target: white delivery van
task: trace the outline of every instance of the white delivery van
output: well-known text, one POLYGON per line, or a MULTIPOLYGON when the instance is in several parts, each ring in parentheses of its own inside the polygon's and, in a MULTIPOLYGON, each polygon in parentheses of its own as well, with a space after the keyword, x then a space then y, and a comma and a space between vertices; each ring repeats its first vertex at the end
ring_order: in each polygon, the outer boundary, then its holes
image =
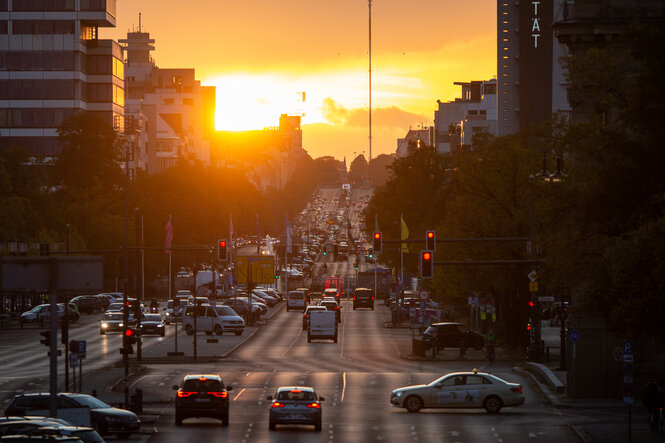
POLYGON ((187 335, 193 335, 195 331, 197 332, 204 332, 208 335, 214 334, 217 335, 221 335, 224 331, 224 320, 213 307, 206 305, 196 306, 188 305, 185 310, 182 319, 182 325, 187 335), (194 323, 194 317, 196 317, 196 330, 194 323))
POLYGON ((332 311, 316 310, 310 312, 308 335, 308 343, 315 339, 332 339, 334 343, 337 343, 338 333, 336 317, 336 313, 332 311))
POLYGON ((287 311, 294 309, 305 311, 307 303, 306 300, 306 294, 302 291, 289 291, 287 299, 287 305, 286 307, 287 311))

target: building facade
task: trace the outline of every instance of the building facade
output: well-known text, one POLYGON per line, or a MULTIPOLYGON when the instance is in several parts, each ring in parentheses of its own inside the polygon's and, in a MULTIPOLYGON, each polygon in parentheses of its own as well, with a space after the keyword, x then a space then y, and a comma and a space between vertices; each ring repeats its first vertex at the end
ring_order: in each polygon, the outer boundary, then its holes
POLYGON ((149 173, 161 172, 172 166, 180 159, 198 160, 208 165, 211 161, 210 138, 214 131, 214 116, 216 95, 215 88, 202 86, 196 78, 194 69, 163 69, 156 66, 150 54, 155 48, 155 40, 150 38, 150 34, 142 31, 139 26, 138 31, 128 33, 126 39, 120 40, 126 54, 126 63, 125 82, 127 89, 127 108, 128 120, 133 121, 133 136, 130 142, 134 163, 130 165, 149 173))
POLYGON ((554 37, 553 22, 565 19, 568 14, 570 0, 537 1, 531 0, 522 2, 505 0, 498 0, 497 5, 497 73, 498 135, 501 136, 515 133, 550 120, 553 113, 566 115, 570 113, 566 92, 565 71, 561 65, 561 58, 568 55, 567 48, 554 37))
POLYGON ((398 158, 406 157, 408 154, 408 148, 411 143, 415 144, 418 148, 422 146, 434 146, 434 127, 430 127, 416 130, 410 129, 405 137, 397 140, 397 147, 395 157, 398 158))
POLYGON ((124 68, 122 50, 116 41, 97 39, 99 27, 114 27, 116 23, 116 0, 57 0, 46 1, 24 0, 0 0, 0 139, 7 145, 27 147, 36 159, 46 160, 58 154, 57 129, 64 119, 79 111, 92 111, 100 114, 119 131, 124 130, 124 68))
POLYGON ((496 135, 497 106, 496 93, 496 79, 484 81, 458 82, 453 83, 462 87, 462 96, 450 102, 437 101, 438 108, 434 115, 434 143, 438 153, 448 153, 452 152, 463 144, 470 144, 474 133, 487 132, 496 135), (451 132, 451 125, 455 125, 455 130, 451 132))

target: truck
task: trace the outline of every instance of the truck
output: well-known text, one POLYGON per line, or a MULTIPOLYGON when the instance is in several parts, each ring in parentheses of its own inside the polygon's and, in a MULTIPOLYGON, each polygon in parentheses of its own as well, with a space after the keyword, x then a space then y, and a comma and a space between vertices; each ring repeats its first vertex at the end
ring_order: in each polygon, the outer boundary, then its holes
POLYGON ((336 318, 336 313, 332 311, 317 310, 311 311, 310 315, 307 340, 309 344, 314 339, 332 339, 334 343, 337 343, 338 337, 338 330, 336 318))

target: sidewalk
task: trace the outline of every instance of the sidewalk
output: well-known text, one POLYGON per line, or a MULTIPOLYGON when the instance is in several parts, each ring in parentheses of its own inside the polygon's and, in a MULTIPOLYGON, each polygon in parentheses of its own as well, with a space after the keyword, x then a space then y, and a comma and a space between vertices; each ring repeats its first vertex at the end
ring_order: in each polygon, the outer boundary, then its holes
POLYGON ((639 402, 629 408, 621 399, 569 399, 566 392, 567 376, 567 371, 561 371, 549 366, 530 362, 527 362, 515 370, 530 378, 532 382, 554 408, 565 410, 568 409, 591 412, 598 415, 586 419, 579 414, 575 418, 571 418, 571 427, 584 443, 621 443, 629 441, 644 443, 665 442, 665 430, 658 433, 651 433, 647 421, 647 413, 639 402), (630 441, 629 438, 629 413, 630 417, 630 441))

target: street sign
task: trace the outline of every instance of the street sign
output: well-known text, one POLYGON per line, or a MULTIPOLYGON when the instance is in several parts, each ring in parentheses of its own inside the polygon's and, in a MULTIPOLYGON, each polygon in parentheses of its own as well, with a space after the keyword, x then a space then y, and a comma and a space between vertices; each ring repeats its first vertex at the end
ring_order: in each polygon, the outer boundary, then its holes
MULTIPOLYGON (((633 372, 633 363, 629 362, 625 362, 627 363, 624 363, 623 371, 625 376, 631 376, 633 372)), ((632 384, 632 377, 630 381, 632 384)), ((626 379, 624 379, 624 382, 626 382, 626 379)))
POLYGON ((535 282, 537 279, 537 274, 535 270, 533 270, 527 275, 531 282, 535 282))
POLYGON ((75 368, 73 367, 77 367, 79 362, 78 355, 79 354, 74 353, 70 353, 70 367, 75 368))
POLYGON ((428 300, 430 295, 429 291, 425 290, 421 290, 419 293, 419 296, 420 300, 428 300))
POLYGON ((80 358, 85 358, 86 354, 86 341, 84 340, 79 340, 78 343, 78 353, 80 358))
POLYGON ((571 342, 575 343, 576 342, 579 340, 580 336, 579 332, 576 330, 571 330, 568 336, 571 342))
POLYGON ((538 299, 538 301, 545 302, 552 302, 554 301, 554 297, 552 296, 539 296, 538 299))
POLYGON ((76 340, 71 340, 69 343, 69 349, 70 353, 75 354, 76 354, 79 352, 79 348, 78 341, 76 340))
POLYGON ((634 361, 633 354, 633 343, 631 340, 627 340, 624 342, 623 357, 623 361, 628 363, 632 363, 634 361))

